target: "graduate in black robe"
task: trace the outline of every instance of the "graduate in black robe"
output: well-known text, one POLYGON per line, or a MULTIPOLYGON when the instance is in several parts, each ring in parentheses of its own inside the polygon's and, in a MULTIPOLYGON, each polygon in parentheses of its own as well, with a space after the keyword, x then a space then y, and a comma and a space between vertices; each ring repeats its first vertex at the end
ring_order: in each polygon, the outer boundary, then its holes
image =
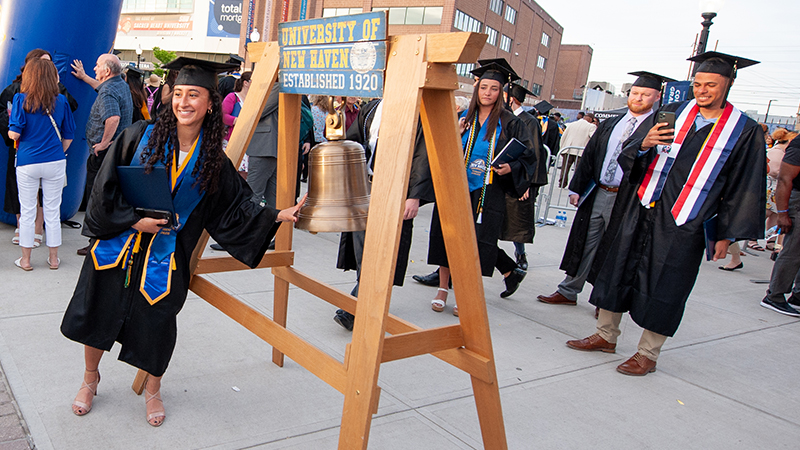
MULTIPOLYGON (((408 265, 410 248, 412 240, 413 220, 417 215, 419 207, 434 201, 433 187, 425 142, 421 124, 417 128, 404 213, 393 284, 402 287, 408 265)), ((360 108, 357 118, 347 131, 346 138, 362 145, 364 149, 369 172, 371 175, 378 153, 378 141, 376 132, 382 117, 381 99, 375 99, 360 108)), ((365 231, 341 233, 337 263, 337 268, 345 270, 356 270, 360 273, 365 231)), ((354 323, 354 315, 339 308, 336 312, 334 320, 348 330, 352 330, 354 323)), ((350 294, 358 296, 358 281, 350 294)))
MULTIPOLYGON (((491 277, 495 267, 505 276, 506 289, 500 296, 506 297, 514 293, 526 274, 497 244, 506 216, 506 193, 518 198, 523 196, 530 185, 535 159, 532 142, 524 123, 505 107, 502 96, 502 87, 516 75, 505 60, 501 60, 504 64, 490 62, 476 69, 472 73, 481 78, 475 86, 473 96, 468 110, 464 112, 459 122, 466 156, 465 161, 473 213, 482 275, 491 277), (526 148, 523 154, 498 169, 488 164, 512 138, 518 139, 526 148)), ((435 207, 432 219, 427 263, 441 266, 439 292, 432 303, 432 310, 439 312, 444 309, 449 279, 449 268, 438 211, 435 207)))
POLYGON ((74 293, 63 318, 61 330, 65 336, 85 345, 86 370, 83 384, 73 405, 75 415, 88 414, 100 378, 98 368, 100 357, 118 341, 121 345, 119 359, 147 372, 146 392, 147 420, 150 425, 159 426, 165 418, 159 392, 161 377, 169 364, 176 342, 176 316, 185 302, 191 277, 189 263, 197 243, 204 229, 233 256, 251 268, 259 264, 281 221, 292 221, 299 206, 280 211, 251 202, 252 192, 222 150, 223 125, 221 115, 221 100, 216 90, 216 72, 229 66, 188 58, 180 58, 170 64, 171 68, 182 68, 175 85, 171 109, 164 112, 152 125, 142 120, 127 128, 114 143, 99 172, 87 208, 83 233, 92 239, 92 249, 85 261, 74 293), (174 185, 172 193, 178 227, 160 228, 168 221, 141 216, 122 194, 117 166, 140 165, 157 170, 167 170, 174 185), (167 264, 155 264, 152 255, 165 248, 167 264), (101 264, 116 253, 120 256, 109 264, 101 264), (124 244, 114 247, 123 236, 130 236, 124 244), (194 206, 182 206, 187 198, 194 206))
POLYGON ((514 242, 516 262, 520 269, 527 270, 528 265, 525 247, 525 243, 532 243, 535 235, 536 211, 536 202, 540 187, 547 184, 547 174, 549 167, 549 154, 542 144, 540 124, 538 119, 523 109, 522 105, 527 95, 534 95, 531 91, 516 83, 511 83, 506 89, 511 110, 525 125, 531 138, 532 148, 534 159, 530 186, 527 192, 521 197, 516 197, 507 193, 505 197, 506 203, 506 216, 500 240, 514 242))
POLYGON ((716 222, 716 242, 711 250, 714 260, 726 257, 728 245, 735 240, 762 238, 764 233, 766 156, 763 132, 756 122, 736 110, 726 99, 737 69, 757 62, 714 52, 708 52, 692 59, 700 62, 693 85, 695 100, 667 105, 660 110, 678 112, 675 130, 663 128, 664 123, 657 123, 645 137, 629 141, 619 158, 620 166, 629 172, 629 183, 618 194, 609 226, 603 238, 589 278, 595 285, 589 302, 600 308, 596 334, 584 339, 567 342, 568 346, 582 350, 614 351, 621 313, 629 311, 633 320, 644 329, 636 354, 616 369, 626 375, 644 375, 654 371, 659 352, 667 337, 673 336, 679 325, 706 249, 703 223, 716 222), (697 188, 708 194, 693 199, 691 192, 690 172, 697 188), (711 176, 705 178, 698 169, 704 163, 712 165, 711 176), (710 139, 705 151, 701 151, 712 130, 722 135, 718 140, 710 139), (669 146, 674 130, 675 142, 669 146))

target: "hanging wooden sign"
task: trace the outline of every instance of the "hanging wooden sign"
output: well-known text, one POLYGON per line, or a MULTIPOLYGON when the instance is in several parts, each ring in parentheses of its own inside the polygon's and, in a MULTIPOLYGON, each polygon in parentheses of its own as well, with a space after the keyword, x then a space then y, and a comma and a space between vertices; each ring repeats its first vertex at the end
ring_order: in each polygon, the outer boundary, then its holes
POLYGON ((279 25, 280 62, 279 81, 281 93, 335 95, 369 97, 382 97, 386 62, 386 13, 382 11, 362 14, 283 23, 279 25))

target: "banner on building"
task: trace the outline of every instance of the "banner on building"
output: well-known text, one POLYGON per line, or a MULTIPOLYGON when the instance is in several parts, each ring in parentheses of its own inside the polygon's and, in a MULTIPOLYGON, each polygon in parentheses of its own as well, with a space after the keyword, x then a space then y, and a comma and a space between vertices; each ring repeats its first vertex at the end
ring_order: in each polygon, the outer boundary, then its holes
POLYGON ((147 36, 189 36, 192 30, 193 24, 192 15, 164 14, 137 14, 135 15, 121 15, 120 18, 117 32, 124 35, 147 36))
POLYGON ((209 0, 209 14, 207 31, 207 35, 213 37, 239 38, 243 13, 243 0, 209 0))
POLYGON ((686 100, 688 94, 691 89, 691 81, 686 80, 686 81, 667 82, 664 94, 663 105, 675 102, 681 102, 686 100))

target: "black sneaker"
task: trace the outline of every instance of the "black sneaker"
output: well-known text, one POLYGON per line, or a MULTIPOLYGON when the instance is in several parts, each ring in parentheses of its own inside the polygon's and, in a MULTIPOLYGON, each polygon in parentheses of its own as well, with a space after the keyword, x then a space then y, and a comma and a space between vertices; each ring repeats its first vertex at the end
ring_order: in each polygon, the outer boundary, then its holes
POLYGON ((799 298, 793 294, 792 294, 788 300, 789 305, 790 305, 794 308, 800 308, 800 298, 799 298))
POLYGON ((351 314, 345 311, 344 310, 341 314, 337 313, 334 318, 334 321, 349 331, 353 331, 354 321, 355 317, 351 314))
POLYGON ((791 306, 786 302, 775 302, 771 300, 766 296, 760 303, 761 306, 782 314, 794 317, 800 317, 800 313, 791 306))
POLYGON ((528 268, 528 264, 525 252, 521 254, 515 253, 516 258, 516 262, 519 268, 524 271, 527 271, 528 268))
POLYGON ((517 268, 512 271, 504 280, 506 286, 506 290, 500 294, 501 298, 506 298, 513 294, 518 288, 521 282, 526 276, 526 272, 521 270, 517 268))

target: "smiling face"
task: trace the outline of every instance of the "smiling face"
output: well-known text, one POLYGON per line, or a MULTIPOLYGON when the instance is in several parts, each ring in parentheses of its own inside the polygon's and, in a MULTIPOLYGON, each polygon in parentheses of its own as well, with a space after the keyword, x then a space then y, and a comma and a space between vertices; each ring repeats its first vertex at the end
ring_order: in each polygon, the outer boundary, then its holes
POLYGON ((728 87, 728 78, 714 73, 698 72, 693 83, 693 91, 698 106, 702 108, 714 109, 718 109, 722 107, 723 98, 728 87))
POLYGON ((203 87, 188 85, 175 85, 172 98, 172 108, 178 122, 179 126, 196 126, 201 125, 208 111, 213 106, 209 90, 203 87))
POLYGON ((479 97, 479 104, 484 107, 491 107, 496 103, 501 91, 501 83, 495 80, 489 79, 481 79, 479 85, 479 89, 478 93, 479 97))

